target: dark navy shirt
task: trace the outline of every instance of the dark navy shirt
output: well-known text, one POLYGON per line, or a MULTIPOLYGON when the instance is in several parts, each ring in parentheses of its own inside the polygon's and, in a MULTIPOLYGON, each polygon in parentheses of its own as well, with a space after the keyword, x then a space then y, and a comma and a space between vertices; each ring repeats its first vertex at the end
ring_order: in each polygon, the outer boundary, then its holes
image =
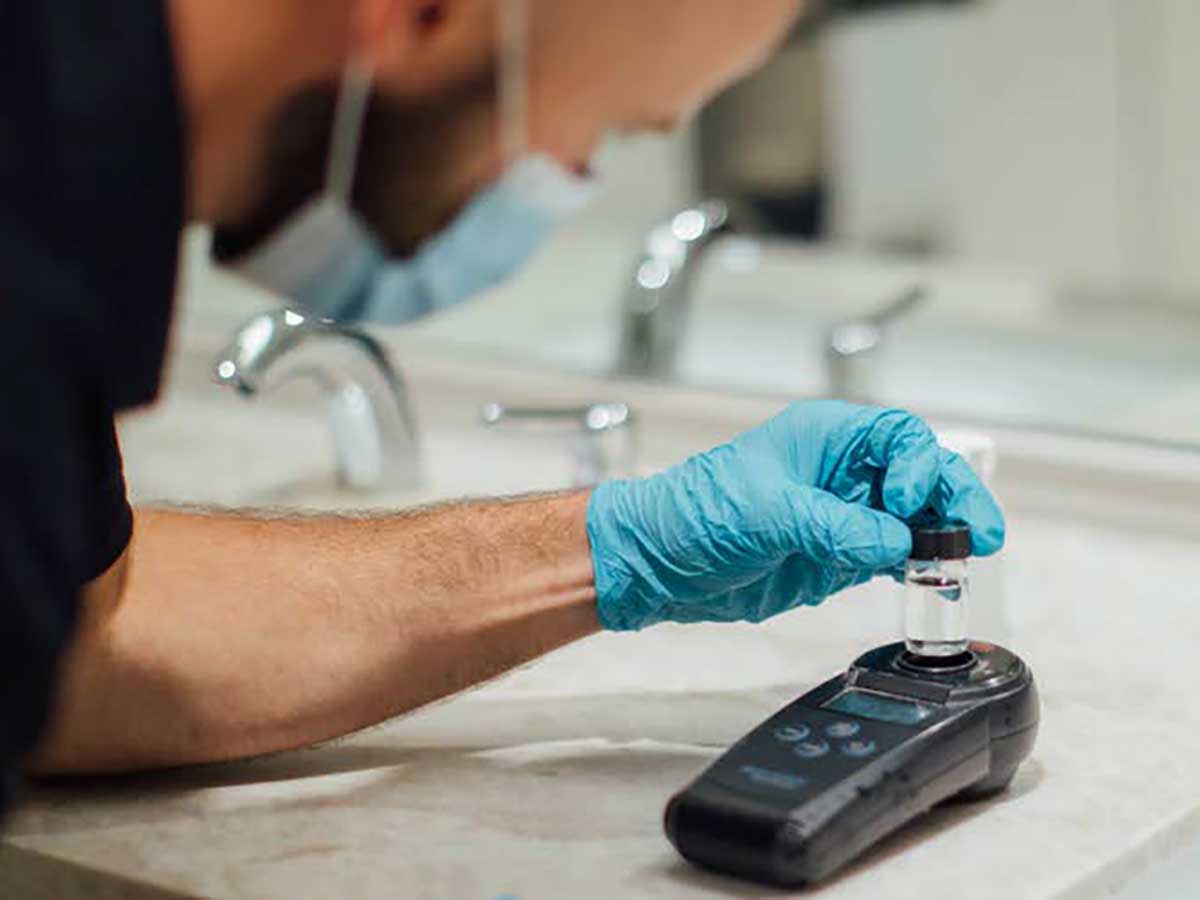
POLYGON ((112 420, 117 412, 151 402, 157 394, 172 306, 185 190, 182 118, 164 0, 0 0, 0 811, 15 784, 15 768, 43 731, 60 659, 74 626, 81 587, 111 566, 129 542, 132 524, 112 420))

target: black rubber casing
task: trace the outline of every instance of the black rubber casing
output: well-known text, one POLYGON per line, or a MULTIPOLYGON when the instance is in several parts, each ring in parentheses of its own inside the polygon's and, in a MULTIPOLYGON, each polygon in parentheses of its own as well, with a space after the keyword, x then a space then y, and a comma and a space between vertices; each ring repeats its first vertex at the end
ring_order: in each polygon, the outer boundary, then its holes
POLYGON ((669 801, 665 815, 666 835, 683 856, 701 866, 763 883, 791 886, 815 882, 832 874, 887 834, 943 801, 979 799, 1005 789, 1034 745, 1039 717, 1038 695, 1029 667, 1011 652, 992 644, 971 643, 974 662, 954 672, 922 671, 905 659, 903 642, 874 649, 858 658, 849 670, 805 694, 741 739, 692 783, 669 801), (917 727, 862 721, 880 740, 881 752, 863 760, 832 759, 818 765, 782 753, 776 734, 789 723, 856 719, 853 715, 829 712, 824 705, 849 687, 916 701, 937 712, 917 727), (766 773, 766 784, 751 783, 738 774, 749 770, 766 773), (785 781, 792 770, 802 790, 785 781))

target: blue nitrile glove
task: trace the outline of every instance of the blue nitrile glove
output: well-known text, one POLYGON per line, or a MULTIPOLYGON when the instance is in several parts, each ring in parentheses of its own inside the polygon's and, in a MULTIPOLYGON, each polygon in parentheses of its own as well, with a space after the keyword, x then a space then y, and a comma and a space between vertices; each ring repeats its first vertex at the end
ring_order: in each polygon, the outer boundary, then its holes
POLYGON ((906 412, 823 401, 795 404, 765 424, 652 478, 604 483, 592 493, 587 517, 601 624, 609 630, 634 630, 664 621, 759 621, 801 605, 817 605, 830 595, 901 567, 911 549, 910 531, 903 521, 927 509, 971 526, 974 555, 990 555, 1004 544, 1004 517, 991 495, 960 456, 940 448, 927 424, 906 412))

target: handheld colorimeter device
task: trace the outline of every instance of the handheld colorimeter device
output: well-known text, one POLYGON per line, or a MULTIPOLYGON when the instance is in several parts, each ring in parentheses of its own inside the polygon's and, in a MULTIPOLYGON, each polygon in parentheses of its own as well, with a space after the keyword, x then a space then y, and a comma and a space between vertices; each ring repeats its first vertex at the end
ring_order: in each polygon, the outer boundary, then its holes
POLYGON ((876 648, 859 657, 847 670, 803 695, 747 734, 669 802, 665 815, 666 835, 685 858, 703 867, 769 884, 794 886, 824 879, 892 831, 943 801, 980 799, 1004 790, 1035 743, 1040 706, 1030 668, 1010 650, 974 641, 965 653, 942 659, 913 656, 902 642, 876 648))

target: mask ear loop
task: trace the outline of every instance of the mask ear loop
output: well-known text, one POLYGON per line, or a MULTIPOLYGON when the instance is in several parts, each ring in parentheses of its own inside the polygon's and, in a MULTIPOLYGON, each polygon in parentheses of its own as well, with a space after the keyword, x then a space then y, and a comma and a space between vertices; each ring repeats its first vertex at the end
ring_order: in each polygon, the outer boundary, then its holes
POLYGON ((346 65, 341 79, 325 176, 325 194, 349 205, 351 201, 366 115, 369 104, 373 77, 370 65, 359 59, 351 59, 346 65))
POLYGON ((527 0, 501 0, 498 16, 498 110, 500 117, 497 127, 502 161, 506 169, 528 148, 528 81, 529 13, 527 0))

